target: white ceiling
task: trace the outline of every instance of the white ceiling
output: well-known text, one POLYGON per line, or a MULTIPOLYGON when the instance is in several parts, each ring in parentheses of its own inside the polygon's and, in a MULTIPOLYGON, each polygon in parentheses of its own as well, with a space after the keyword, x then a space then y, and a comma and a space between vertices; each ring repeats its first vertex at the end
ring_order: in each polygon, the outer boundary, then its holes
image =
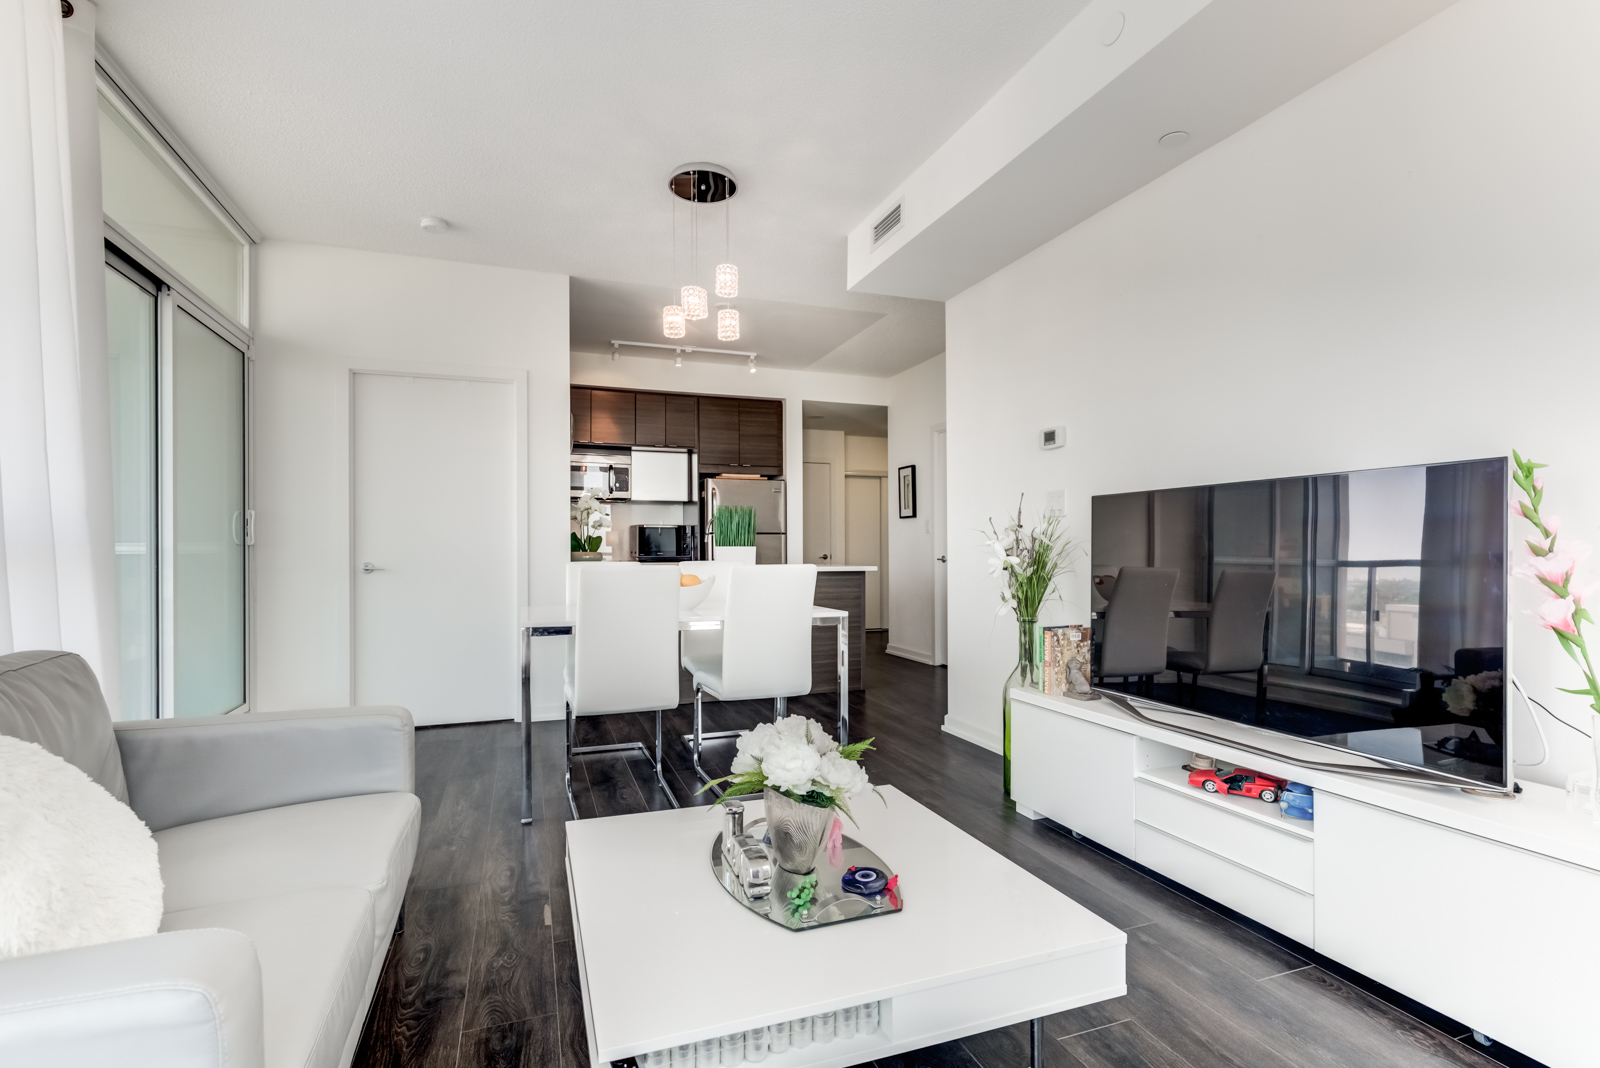
MULTIPOLYGON (((730 347, 772 353, 772 365, 876 375, 892 374, 943 351, 943 305, 915 299, 850 293, 845 290, 845 235, 1083 7, 1085 0, 996 4, 954 0, 843 0, 765 5, 691 0, 674 4, 378 0, 100 0, 100 40, 257 227, 269 237, 573 274, 573 341, 582 350, 618 336, 659 339, 659 310, 672 285, 669 174, 681 163, 706 159, 730 167, 740 182, 731 223, 748 333, 730 347), (437 236, 417 228, 421 215, 444 216, 453 229, 437 236)), ((721 251, 720 226, 701 245, 721 251)))
POLYGON ((887 437, 887 406, 857 404, 841 402, 826 402, 806 400, 802 402, 803 429, 840 431, 848 435, 878 437, 887 437))

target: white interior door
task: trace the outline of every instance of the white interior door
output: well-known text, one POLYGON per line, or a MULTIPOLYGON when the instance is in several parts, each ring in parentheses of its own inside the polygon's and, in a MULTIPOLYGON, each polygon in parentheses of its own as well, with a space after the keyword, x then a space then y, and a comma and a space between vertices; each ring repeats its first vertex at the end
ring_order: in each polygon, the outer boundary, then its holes
POLYGON ((933 433, 933 473, 931 490, 934 557, 933 572, 934 586, 934 665, 948 664, 948 554, 946 508, 946 452, 947 432, 942 429, 933 433))
POLYGON ((353 375, 353 693, 357 704, 398 704, 410 709, 418 725, 514 718, 518 710, 516 628, 516 477, 517 405, 513 383, 451 378, 359 373, 353 375))
MULTIPOLYGON (((882 516, 882 479, 878 477, 846 476, 846 564, 881 566, 882 516)), ((865 574, 866 606, 865 629, 882 629, 882 570, 865 574)))
POLYGON ((803 466, 803 518, 804 562, 829 567, 839 562, 834 559, 832 541, 831 463, 805 462, 803 466))

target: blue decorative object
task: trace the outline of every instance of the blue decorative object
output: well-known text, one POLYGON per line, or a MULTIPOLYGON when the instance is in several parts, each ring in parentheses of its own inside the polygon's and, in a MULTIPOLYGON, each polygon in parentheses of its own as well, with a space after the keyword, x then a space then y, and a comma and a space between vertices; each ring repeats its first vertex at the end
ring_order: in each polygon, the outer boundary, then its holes
POLYGON ((875 895, 883 892, 887 884, 888 876, 876 868, 851 866, 841 878, 842 889, 847 892, 865 896, 875 895))
POLYGON ((1279 801, 1280 810, 1286 818, 1313 820, 1314 798, 1312 787, 1292 781, 1287 783, 1279 801))

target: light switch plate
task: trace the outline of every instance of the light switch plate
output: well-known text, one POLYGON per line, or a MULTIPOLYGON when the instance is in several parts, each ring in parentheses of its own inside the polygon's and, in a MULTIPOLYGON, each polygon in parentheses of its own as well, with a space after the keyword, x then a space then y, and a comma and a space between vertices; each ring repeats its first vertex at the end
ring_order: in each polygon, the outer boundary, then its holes
POLYGON ((1065 509, 1065 490, 1048 490, 1046 497, 1046 510, 1058 516, 1064 515, 1065 509))

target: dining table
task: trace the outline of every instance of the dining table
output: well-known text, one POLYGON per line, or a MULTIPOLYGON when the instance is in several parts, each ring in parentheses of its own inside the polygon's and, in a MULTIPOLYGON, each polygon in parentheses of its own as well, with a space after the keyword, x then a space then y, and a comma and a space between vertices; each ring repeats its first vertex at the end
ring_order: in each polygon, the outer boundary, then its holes
MULTIPOLYGON (((1212 605, 1208 602, 1186 601, 1174 600, 1170 607, 1170 615, 1176 618, 1209 618, 1212 605)), ((1091 613, 1091 619, 1104 619, 1107 603, 1103 598, 1096 597, 1091 613)))
MULTIPOLYGON (((523 794, 520 823, 531 824, 533 819, 532 739, 532 643, 535 638, 571 638, 576 632, 574 610, 569 604, 523 607, 519 624, 521 639, 521 734, 523 794)), ((841 745, 849 741, 848 629, 849 611, 812 605, 812 626, 831 626, 835 629, 836 655, 838 675, 838 738, 841 745)), ((725 610, 722 606, 703 605, 682 611, 678 621, 678 631, 719 630, 724 626, 725 610)))

